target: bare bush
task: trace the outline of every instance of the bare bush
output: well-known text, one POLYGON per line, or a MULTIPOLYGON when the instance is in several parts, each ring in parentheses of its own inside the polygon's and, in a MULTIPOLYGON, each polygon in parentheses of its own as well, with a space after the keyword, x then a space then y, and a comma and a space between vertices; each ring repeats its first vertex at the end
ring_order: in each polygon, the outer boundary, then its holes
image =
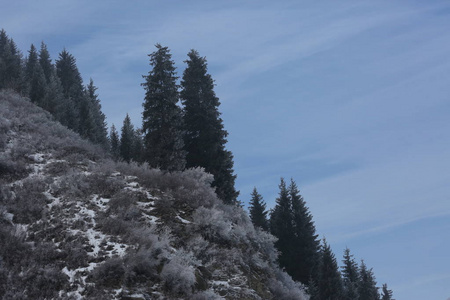
POLYGON ((195 270, 198 262, 193 255, 182 250, 178 250, 170 260, 167 264, 165 264, 161 272, 161 277, 164 283, 165 288, 172 293, 176 295, 182 295, 187 296, 192 294, 193 288, 196 281, 195 270))

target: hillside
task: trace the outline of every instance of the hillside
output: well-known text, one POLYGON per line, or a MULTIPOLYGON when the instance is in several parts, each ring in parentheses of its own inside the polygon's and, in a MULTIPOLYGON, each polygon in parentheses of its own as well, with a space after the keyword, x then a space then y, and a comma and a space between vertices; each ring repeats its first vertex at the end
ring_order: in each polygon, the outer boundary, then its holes
POLYGON ((12 93, 0 92, 0 292, 4 299, 308 299, 302 288, 276 266, 276 253, 272 236, 254 228, 246 213, 239 207, 222 204, 210 186, 213 177, 199 169, 170 173, 134 164, 116 163, 99 147, 91 144, 53 120, 51 115, 24 98, 12 93))

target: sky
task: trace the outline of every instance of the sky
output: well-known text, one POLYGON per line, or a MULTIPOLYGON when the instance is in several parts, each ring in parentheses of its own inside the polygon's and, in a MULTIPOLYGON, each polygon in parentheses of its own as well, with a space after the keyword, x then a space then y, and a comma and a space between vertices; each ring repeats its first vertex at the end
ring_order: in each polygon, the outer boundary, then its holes
POLYGON ((169 47, 181 77, 189 49, 195 49, 207 59, 210 73, 216 82, 215 91, 221 102, 220 108, 225 127, 229 134, 227 148, 233 152, 240 199, 246 204, 255 185, 270 208, 274 205, 281 177, 295 179, 314 218, 318 234, 331 244, 338 261, 342 260, 343 251, 347 246, 358 260, 363 259, 374 271, 378 284, 387 283, 397 300, 450 299, 450 3, 446 1, 383 0, 325 1, 286 0, 280 1, 257 0, 239 1, 126 1, 45 0, 41 1, 3 1, 0 12, 0 24, 26 54, 32 42, 38 46, 44 40, 54 59, 64 47, 76 57, 79 69, 86 83, 93 77, 109 124, 120 128, 127 112, 136 126, 140 126, 144 91, 140 84, 150 69, 147 55, 155 50, 156 42, 169 47))

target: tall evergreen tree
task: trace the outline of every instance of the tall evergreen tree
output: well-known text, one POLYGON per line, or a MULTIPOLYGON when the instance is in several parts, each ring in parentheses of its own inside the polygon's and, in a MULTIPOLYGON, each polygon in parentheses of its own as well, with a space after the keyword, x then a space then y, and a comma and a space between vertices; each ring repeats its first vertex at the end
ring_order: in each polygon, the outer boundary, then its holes
POLYGON ((318 238, 313 220, 308 208, 303 198, 300 194, 299 190, 294 180, 292 178, 289 188, 289 195, 292 203, 293 225, 293 230, 295 234, 293 264, 295 267, 290 275, 296 280, 301 282, 307 285, 310 278, 315 276, 317 265, 319 258, 320 242, 318 238))
POLYGON ((182 109, 178 106, 179 98, 178 87, 176 83, 177 78, 174 63, 171 59, 171 55, 168 48, 157 44, 156 46, 157 50, 149 55, 152 69, 147 76, 143 76, 146 80, 143 84, 146 91, 143 116, 143 131, 145 136, 146 152, 146 160, 150 166, 159 168, 170 171, 183 170, 186 162, 185 157, 182 126, 182 109))
POLYGON ((387 286, 387 284, 383 284, 382 289, 381 300, 396 300, 391 297, 393 297, 393 293, 391 289, 390 291, 387 286))
POLYGON ((142 130, 140 129, 136 129, 135 131, 134 129, 133 141, 132 156, 132 160, 136 162, 140 163, 144 161, 145 148, 144 146, 142 134, 142 130))
POLYGON ((114 124, 111 126, 109 138, 110 144, 110 150, 114 160, 118 160, 120 156, 120 140, 119 135, 114 125, 114 124))
POLYGON ((94 84, 92 79, 90 79, 90 83, 86 86, 85 93, 85 97, 88 102, 87 106, 90 120, 86 122, 87 126, 93 126, 88 132, 90 133, 88 137, 91 141, 97 144, 101 145, 106 148, 108 143, 107 136, 107 130, 106 117, 101 110, 101 106, 100 101, 96 92, 97 88, 94 84))
POLYGON ((121 158, 125 160, 126 162, 130 162, 133 157, 133 147, 135 131, 130 118, 128 114, 127 114, 123 122, 123 125, 121 130, 120 149, 120 154, 121 158))
POLYGON ((376 286, 376 281, 372 269, 368 269, 363 261, 361 261, 359 272, 359 281, 358 288, 359 300, 378 300, 379 298, 378 288, 376 286))
POLYGON ((47 83, 50 83, 52 75, 53 75, 54 69, 50 55, 50 54, 46 45, 44 42, 41 42, 41 47, 39 53, 39 62, 43 71, 44 75, 46 79, 47 83))
POLYGON ((266 204, 263 199, 261 195, 260 195, 257 190, 255 186, 251 195, 252 197, 250 201, 249 206, 250 217, 254 226, 257 227, 261 228, 263 230, 268 231, 269 229, 269 225, 267 217, 266 204))
POLYGON ((36 49, 33 43, 30 48, 25 67, 25 80, 27 84, 28 95, 31 101, 42 107, 44 106, 44 102, 47 86, 47 82, 43 71, 38 59, 38 54, 36 49))
POLYGON ((351 300, 358 299, 358 286, 359 278, 358 265, 347 247, 344 251, 344 255, 343 266, 341 267, 344 287, 344 300, 351 300))
POLYGON ((87 103, 83 94, 83 85, 81 76, 77 67, 75 58, 70 53, 64 49, 59 55, 58 61, 56 59, 56 66, 57 74, 61 83, 63 93, 65 100, 63 106, 61 108, 63 117, 61 122, 69 128, 81 133, 85 130, 81 125, 80 117, 87 117, 80 114, 86 109, 82 109, 87 103))
POLYGON ((188 54, 187 67, 183 73, 183 77, 181 83, 182 89, 181 94, 181 99, 184 106, 184 112, 185 133, 184 138, 185 148, 187 152, 186 161, 186 168, 195 167, 199 166, 204 167, 206 171, 214 175, 214 180, 213 184, 219 197, 226 203, 235 203, 238 195, 234 185, 236 177, 233 170, 233 157, 231 152, 225 149, 226 139, 228 133, 224 129, 223 122, 220 116, 219 108, 220 102, 214 91, 214 82, 210 74, 207 73, 207 65, 206 58, 200 56, 196 50, 191 50, 188 54))
POLYGON ((288 273, 292 274, 295 267, 293 264, 295 235, 293 230, 292 207, 288 189, 287 190, 286 183, 282 177, 279 186, 279 196, 276 200, 276 204, 271 214, 270 223, 270 229, 272 234, 279 239, 274 243, 280 253, 278 260, 280 267, 285 268, 288 273))
POLYGON ((14 41, 8 37, 5 30, 2 29, 0 32, 0 89, 7 88, 12 89, 18 92, 22 92, 24 89, 24 81, 22 69, 22 53, 18 50, 14 41))
POLYGON ((338 267, 336 259, 330 247, 324 238, 321 254, 320 264, 318 272, 317 283, 321 300, 338 300, 342 299, 343 291, 341 276, 338 267))

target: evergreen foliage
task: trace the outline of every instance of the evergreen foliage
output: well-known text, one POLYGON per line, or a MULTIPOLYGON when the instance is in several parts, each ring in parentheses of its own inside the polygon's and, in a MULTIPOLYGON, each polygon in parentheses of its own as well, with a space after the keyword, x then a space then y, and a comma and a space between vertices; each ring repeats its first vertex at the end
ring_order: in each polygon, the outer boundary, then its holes
POLYGON ((157 44, 156 46, 157 50, 149 55, 152 69, 147 76, 143 76, 146 81, 142 84, 146 91, 143 116, 143 131, 145 136, 146 154, 146 160, 150 166, 170 171, 183 170, 186 164, 183 138, 182 123, 182 111, 178 104, 179 98, 178 87, 175 80, 177 80, 174 63, 171 59, 171 55, 168 48, 157 44))
POLYGON ((376 286, 376 281, 372 269, 368 269, 365 264, 362 260, 360 265, 359 272, 359 280, 358 289, 359 299, 362 300, 378 300, 379 298, 378 288, 376 286))
POLYGON ((184 137, 185 149, 187 151, 186 160, 186 168, 202 166, 208 172, 214 175, 214 180, 213 184, 219 197, 226 203, 235 203, 239 192, 236 191, 234 185, 236 177, 233 170, 233 157, 231 152, 225 149, 226 139, 228 133, 224 128, 222 119, 220 117, 221 114, 218 109, 220 104, 219 100, 214 91, 214 82, 210 74, 207 73, 207 65, 206 58, 200 56, 196 50, 191 50, 188 54, 187 67, 183 73, 183 77, 181 82, 182 90, 180 94, 182 102, 184 106, 184 113, 185 133, 184 137))
POLYGON ((123 122, 123 125, 121 130, 120 149, 120 154, 121 158, 128 162, 130 162, 133 157, 133 147, 135 131, 130 118, 128 114, 127 114, 123 122))
POLYGON ((5 30, 2 29, 0 32, 0 89, 10 89, 14 90, 18 92, 22 92, 24 88, 23 86, 22 57, 22 53, 18 50, 14 41, 6 34, 5 30))
POLYGON ((321 256, 317 280, 317 285, 319 290, 320 300, 336 299, 337 300, 342 299, 343 292, 343 288, 342 284, 341 275, 339 271, 336 259, 330 247, 324 238, 321 252, 321 256))
POLYGON ((120 140, 119 135, 114 125, 114 123, 111 127, 109 136, 109 140, 111 149, 111 153, 115 161, 116 160, 117 161, 119 159, 120 155, 120 140))
POLYGON ((25 80, 27 84, 27 93, 31 101, 42 107, 44 103, 43 102, 45 98, 47 82, 42 68, 38 58, 38 54, 36 49, 33 43, 30 48, 25 67, 25 80))
POLYGON ((279 196, 276 200, 276 205, 271 213, 270 224, 271 233, 278 239, 275 245, 279 252, 280 252, 278 260, 281 267, 286 269, 286 270, 292 277, 293 270, 295 267, 292 262, 294 255, 294 243, 295 237, 293 229, 292 208, 291 202, 286 184, 282 177, 279 186, 279 196))
POLYGON ((391 297, 393 297, 393 293, 391 289, 390 291, 387 286, 387 284, 383 284, 382 289, 381 300, 396 300, 391 297))
POLYGON ((341 267, 343 280, 344 290, 344 298, 342 299, 349 300, 358 299, 358 286, 359 278, 358 265, 347 247, 344 251, 344 255, 343 266, 341 267))
POLYGON ((108 144, 107 135, 107 128, 106 117, 102 111, 100 101, 96 92, 97 88, 94 84, 92 79, 90 79, 90 83, 86 86, 85 93, 85 97, 88 102, 88 112, 90 120, 89 121, 88 126, 91 126, 88 130, 89 135, 86 137, 94 143, 101 145, 106 148, 108 144))
POLYGON ((75 58, 70 53, 64 49, 59 55, 59 58, 56 62, 56 70, 62 86, 62 90, 65 100, 61 109, 61 113, 62 117, 61 120, 63 124, 77 132, 86 134, 84 124, 80 126, 80 114, 83 109, 80 108, 86 105, 86 103, 81 104, 81 102, 85 102, 83 98, 83 88, 82 79, 77 67, 75 58))
POLYGON ((269 229, 269 225, 267 217, 266 204, 263 199, 261 195, 260 195, 257 190, 255 186, 251 195, 252 197, 250 201, 249 211, 251 220, 254 226, 257 227, 261 228, 263 230, 268 231, 269 229))
POLYGON ((295 247, 293 260, 294 268, 291 275, 294 279, 307 285, 309 278, 315 276, 316 269, 319 258, 319 254, 320 244, 313 220, 308 208, 302 196, 301 196, 297 186, 292 178, 289 188, 289 193, 292 204, 293 222, 293 230, 295 234, 294 247, 295 247))

